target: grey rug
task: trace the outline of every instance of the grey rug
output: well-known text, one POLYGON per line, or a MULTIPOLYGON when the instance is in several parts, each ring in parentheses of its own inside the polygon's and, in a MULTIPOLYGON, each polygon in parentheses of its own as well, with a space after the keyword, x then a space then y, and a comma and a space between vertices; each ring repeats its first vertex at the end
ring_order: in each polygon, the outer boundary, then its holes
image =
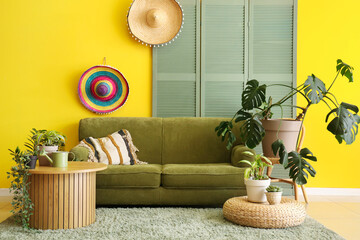
POLYGON ((236 239, 257 240, 262 239, 291 240, 302 239, 344 239, 334 232, 328 229, 312 218, 308 217, 302 225, 285 229, 262 229, 247 227, 243 227, 226 221, 223 217, 221 208, 98 208, 96 211, 96 222, 89 226, 77 229, 63 230, 24 230, 19 226, 14 223, 13 217, 11 217, 0 224, 0 239, 103 239, 182 239, 236 239))

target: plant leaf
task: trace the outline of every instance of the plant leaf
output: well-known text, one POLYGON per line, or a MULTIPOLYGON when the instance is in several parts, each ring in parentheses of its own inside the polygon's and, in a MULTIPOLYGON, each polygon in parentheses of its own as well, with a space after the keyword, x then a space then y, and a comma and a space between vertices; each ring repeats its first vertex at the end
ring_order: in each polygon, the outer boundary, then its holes
POLYGON ((246 146, 252 149, 259 145, 265 135, 265 130, 262 125, 260 121, 255 117, 253 118, 247 119, 240 128, 240 135, 246 146))
POLYGON ((289 162, 287 166, 284 168, 290 168, 289 172, 290 178, 291 178, 299 185, 303 185, 307 183, 308 173, 313 177, 316 175, 316 171, 306 159, 313 161, 317 161, 317 159, 308 148, 304 148, 302 149, 301 149, 300 153, 293 151, 289 153, 289 162))
POLYGON ((226 138, 227 136, 227 143, 226 147, 229 151, 236 140, 236 137, 231 130, 233 126, 232 122, 230 121, 222 121, 215 129, 217 136, 221 137, 221 139, 223 142, 226 138))
POLYGON ((326 88, 324 83, 318 78, 313 74, 312 75, 308 77, 304 84, 305 88, 304 91, 306 96, 310 99, 311 103, 315 104, 319 103, 324 96, 323 94, 326 93, 326 88))
POLYGON ((237 122, 241 121, 246 120, 252 117, 252 114, 245 111, 241 109, 237 112, 237 114, 235 118, 235 122, 237 122))
POLYGON ((340 71, 341 75, 346 77, 347 79, 348 77, 349 82, 353 82, 353 72, 354 68, 349 65, 345 63, 340 59, 338 59, 337 62, 336 70, 339 71, 340 71))
POLYGON ((282 164, 285 168, 288 164, 288 154, 284 144, 282 140, 281 139, 277 139, 276 141, 272 143, 272 149, 275 156, 276 156, 278 153, 280 158, 279 160, 280 164, 282 164))
POLYGON ((261 106, 265 101, 266 95, 266 85, 264 84, 259 86, 259 82, 257 80, 253 79, 254 80, 251 80, 246 83, 246 87, 242 94, 242 106, 244 110, 250 110, 257 107, 261 106))
POLYGON ((327 128, 330 132, 334 134, 336 139, 340 144, 344 140, 346 144, 350 144, 354 142, 358 131, 358 125, 360 122, 360 118, 357 114, 359 111, 358 107, 354 105, 342 102, 339 107, 331 110, 327 115, 325 121, 327 122, 331 114, 335 112, 336 116, 328 125, 327 128))

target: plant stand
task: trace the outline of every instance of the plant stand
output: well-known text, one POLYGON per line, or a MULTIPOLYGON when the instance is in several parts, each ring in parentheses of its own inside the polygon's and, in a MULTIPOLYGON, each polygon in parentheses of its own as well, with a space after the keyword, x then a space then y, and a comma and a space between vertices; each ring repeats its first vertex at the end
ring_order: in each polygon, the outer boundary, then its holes
MULTIPOLYGON (((271 182, 280 182, 287 183, 293 185, 294 190, 295 200, 298 200, 298 185, 293 180, 289 178, 290 179, 277 178, 271 177, 272 169, 273 168, 267 168, 267 175, 271 180, 271 182)), ((302 184, 301 187, 304 199, 307 204, 309 203, 305 188, 304 184, 303 186, 302 184)), ((280 164, 279 162, 279 158, 267 158, 272 162, 273 166, 275 164, 280 164)))
POLYGON ((274 205, 270 205, 267 203, 262 204, 249 202, 246 197, 235 197, 226 201, 223 207, 223 214, 226 219, 232 222, 240 225, 261 228, 284 228, 296 226, 301 224, 305 220, 306 214, 305 204, 285 197, 282 197, 280 204, 274 205))

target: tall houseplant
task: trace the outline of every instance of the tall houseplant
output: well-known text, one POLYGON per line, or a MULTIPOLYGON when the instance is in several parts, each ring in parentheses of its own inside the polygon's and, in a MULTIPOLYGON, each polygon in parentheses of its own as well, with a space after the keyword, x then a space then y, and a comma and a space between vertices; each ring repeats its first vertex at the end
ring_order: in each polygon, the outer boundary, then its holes
POLYGON ((11 171, 7 173, 7 178, 13 177, 10 186, 10 191, 13 195, 12 204, 13 208, 11 211, 15 216, 16 222, 20 223, 25 228, 29 229, 29 223, 30 217, 33 213, 33 204, 30 198, 29 189, 30 182, 28 181, 31 174, 29 172, 29 167, 26 163, 30 160, 27 154, 23 152, 17 147, 14 151, 9 149, 12 159, 15 163, 15 166, 11 167, 11 171))
MULTIPOLYGON (((302 126, 308 110, 312 105, 322 102, 331 110, 325 117, 325 122, 329 122, 327 128, 335 137, 340 144, 344 141, 348 144, 353 143, 358 132, 358 125, 360 121, 359 110, 356 105, 343 102, 339 103, 334 94, 330 92, 336 81, 339 75, 344 76, 349 82, 353 82, 353 68, 338 58, 336 68, 336 76, 327 89, 326 84, 313 74, 302 84, 295 88, 291 86, 280 84, 260 85, 257 80, 251 80, 246 83, 246 87, 242 95, 242 108, 238 110, 230 121, 222 121, 216 128, 217 135, 221 137, 223 142, 227 138, 227 148, 230 149, 237 138, 232 131, 235 122, 244 121, 240 128, 240 136, 245 143, 249 148, 253 148, 260 144, 266 134, 261 120, 271 118, 273 108, 278 107, 282 110, 287 101, 297 94, 301 95, 305 99, 307 103, 306 107, 292 106, 301 110, 295 120, 300 120, 302 126), (278 101, 274 102, 271 96, 267 99, 266 92, 268 87, 278 87, 280 86, 288 88, 289 92, 282 98, 278 101)), ((290 168, 289 175, 297 184, 302 185, 307 183, 308 173, 314 178, 316 171, 307 160, 316 161, 318 160, 308 148, 303 148, 299 152, 295 151, 288 152, 282 140, 278 138, 271 146, 274 154, 279 156, 280 162, 286 169, 290 168)), ((300 129, 297 135, 298 142, 300 135, 300 129)))

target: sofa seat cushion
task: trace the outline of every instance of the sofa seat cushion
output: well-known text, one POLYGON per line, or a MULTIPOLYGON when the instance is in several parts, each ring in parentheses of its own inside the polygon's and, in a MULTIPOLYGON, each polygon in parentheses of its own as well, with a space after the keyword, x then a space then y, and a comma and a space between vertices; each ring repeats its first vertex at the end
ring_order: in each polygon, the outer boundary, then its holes
POLYGON ((143 165, 108 165, 108 168, 105 170, 97 173, 96 186, 99 188, 120 188, 124 187, 145 188, 156 188, 160 186, 161 174, 162 167, 158 164, 145 164, 143 165))
POLYGON ((245 168, 240 168, 232 166, 230 163, 215 163, 213 164, 167 164, 163 165, 162 176, 162 186, 166 188, 239 188, 244 187, 244 172, 245 168))

